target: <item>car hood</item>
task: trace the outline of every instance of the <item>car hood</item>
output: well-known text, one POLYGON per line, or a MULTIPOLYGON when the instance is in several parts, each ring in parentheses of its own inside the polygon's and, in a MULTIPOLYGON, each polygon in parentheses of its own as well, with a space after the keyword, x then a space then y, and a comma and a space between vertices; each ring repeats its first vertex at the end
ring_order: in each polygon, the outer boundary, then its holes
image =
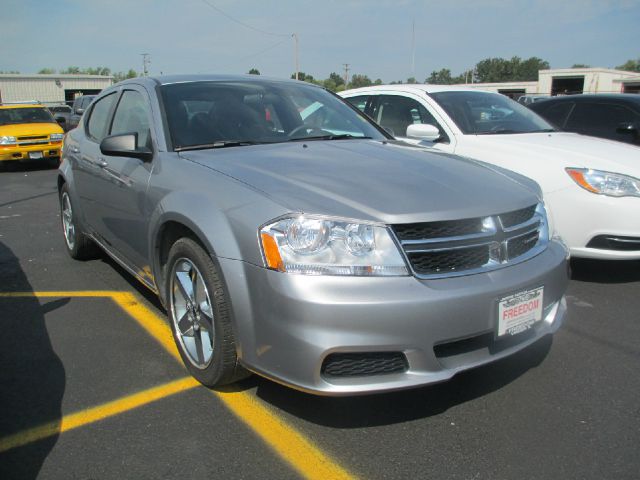
POLYGON ((180 152, 182 157, 245 183, 291 211, 320 214, 387 223, 402 223, 475 217, 518 209, 536 202, 538 197, 534 189, 508 174, 494 171, 480 163, 395 142, 384 142, 363 140, 294 142, 186 152, 180 152))
POLYGON ((542 133, 490 135, 466 135, 459 137, 459 144, 456 153, 499 165, 535 179, 546 193, 574 184, 563 170, 568 167, 588 168, 620 173, 640 178, 640 148, 622 143, 578 134, 562 132, 542 133))
POLYGON ((56 123, 23 123, 21 124, 16 124, 0 125, 0 134, 10 136, 39 135, 48 135, 52 133, 63 133, 63 129, 56 123))

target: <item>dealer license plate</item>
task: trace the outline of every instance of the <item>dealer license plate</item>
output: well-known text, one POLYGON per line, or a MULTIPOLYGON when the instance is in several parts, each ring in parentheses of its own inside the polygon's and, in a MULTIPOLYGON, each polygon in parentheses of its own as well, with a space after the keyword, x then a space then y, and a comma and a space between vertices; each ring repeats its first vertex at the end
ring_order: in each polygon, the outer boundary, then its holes
POLYGON ((543 306, 543 286, 535 289, 519 292, 499 300, 497 331, 497 337, 508 336, 517 334, 527 330, 533 326, 538 321, 542 320, 543 306))
POLYGON ((41 152, 29 152, 29 158, 32 159, 39 159, 43 158, 43 153, 41 152))

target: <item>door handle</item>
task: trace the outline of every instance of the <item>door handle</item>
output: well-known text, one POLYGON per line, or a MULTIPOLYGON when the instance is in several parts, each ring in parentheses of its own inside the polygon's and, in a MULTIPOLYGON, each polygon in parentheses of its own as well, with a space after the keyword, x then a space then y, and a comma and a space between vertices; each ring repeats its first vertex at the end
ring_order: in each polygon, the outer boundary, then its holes
POLYGON ((74 146, 70 148, 71 152, 74 153, 79 153, 80 151, 81 150, 77 147, 74 146))
POLYGON ((102 168, 108 167, 108 163, 103 157, 99 157, 96 163, 102 168))

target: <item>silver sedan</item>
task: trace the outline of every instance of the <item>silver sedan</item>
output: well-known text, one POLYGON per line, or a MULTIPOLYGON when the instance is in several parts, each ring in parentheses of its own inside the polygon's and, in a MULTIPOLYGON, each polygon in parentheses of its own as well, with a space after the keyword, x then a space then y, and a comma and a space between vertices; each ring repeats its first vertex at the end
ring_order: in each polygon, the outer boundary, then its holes
POLYGON ((184 76, 132 79, 102 91, 85 113, 78 128, 67 134, 58 180, 64 237, 69 254, 76 259, 90 258, 101 248, 156 294, 166 307, 177 345, 187 368, 203 384, 214 387, 235 381, 253 372, 301 390, 325 395, 344 395, 407 388, 446 380, 460 371, 508 356, 558 329, 566 312, 567 249, 550 229, 539 187, 531 180, 500 168, 398 143, 357 110, 324 89, 299 82, 248 76, 184 76))

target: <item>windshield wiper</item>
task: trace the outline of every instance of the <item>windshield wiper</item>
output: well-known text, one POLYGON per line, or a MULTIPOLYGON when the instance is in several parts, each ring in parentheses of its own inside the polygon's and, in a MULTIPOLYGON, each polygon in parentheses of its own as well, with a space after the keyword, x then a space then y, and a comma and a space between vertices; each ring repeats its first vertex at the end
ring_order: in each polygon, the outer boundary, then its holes
POLYGON ((205 149, 212 149, 232 147, 243 146, 256 145, 261 144, 266 142, 253 141, 251 140, 225 140, 223 141, 218 141, 206 144, 193 145, 183 146, 179 146, 175 148, 176 152, 185 151, 205 149))
POLYGON ((332 135, 312 136, 302 137, 289 139, 288 141, 292 141, 323 140, 332 140, 355 139, 370 139, 373 137, 365 136, 356 136, 349 134, 330 134, 332 135))
POLYGON ((557 132, 558 130, 554 128, 548 128, 546 129, 533 130, 529 132, 526 133, 542 133, 557 132))

